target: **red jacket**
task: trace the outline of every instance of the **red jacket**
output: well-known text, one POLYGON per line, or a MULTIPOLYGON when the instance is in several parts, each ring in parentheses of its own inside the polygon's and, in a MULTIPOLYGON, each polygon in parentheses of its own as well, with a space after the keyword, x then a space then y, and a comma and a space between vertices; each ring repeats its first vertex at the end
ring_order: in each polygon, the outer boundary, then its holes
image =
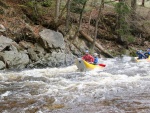
POLYGON ((94 57, 93 57, 89 54, 87 54, 83 56, 82 59, 88 62, 94 62, 94 57))

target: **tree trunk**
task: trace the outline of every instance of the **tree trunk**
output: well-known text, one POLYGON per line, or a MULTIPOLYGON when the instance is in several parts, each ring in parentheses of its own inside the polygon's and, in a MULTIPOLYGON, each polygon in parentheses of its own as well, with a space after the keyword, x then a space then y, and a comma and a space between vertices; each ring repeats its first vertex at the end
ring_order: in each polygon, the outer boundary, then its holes
MULTIPOLYGON (((118 30, 121 29, 121 24, 120 20, 123 18, 123 14, 121 13, 116 16, 118 16, 117 19, 117 28, 118 30)), ((122 37, 119 33, 117 30, 117 32, 118 42, 123 43, 124 42, 122 37)), ((121 11, 123 6, 121 5, 120 5, 119 8, 121 11)), ((119 0, 119 2, 123 2, 124 4, 124 0, 119 0)))
POLYGON ((76 32, 75 33, 74 37, 72 38, 75 39, 76 38, 81 28, 82 21, 83 13, 84 10, 87 2, 87 0, 85 0, 84 4, 83 5, 82 11, 80 15, 78 28, 76 32))
POLYGON ((145 0, 142 0, 142 4, 140 5, 145 6, 145 0))
POLYGON ((91 53, 93 53, 94 52, 95 44, 97 36, 98 26, 100 18, 101 12, 102 6, 103 8, 104 0, 102 0, 100 5, 99 8, 98 14, 95 27, 95 32, 93 40, 93 43, 91 49, 91 53))
POLYGON ((95 7, 97 3, 97 0, 92 0, 91 5, 95 7))
POLYGON ((136 6, 137 0, 131 0, 131 5, 132 11, 131 12, 132 20, 136 19, 135 18, 135 14, 137 6, 137 4, 136 6))
POLYGON ((133 0, 127 0, 125 1, 127 5, 128 4, 130 7, 131 5, 131 1, 133 0))
POLYGON ((91 17, 93 10, 91 10, 88 22, 88 34, 92 34, 91 33, 90 29, 91 17))
MULTIPOLYGON (((102 51, 107 57, 112 58, 114 57, 109 53, 106 51, 105 50, 103 47, 96 42, 95 45, 98 49, 102 51)), ((82 31, 79 31, 82 36, 92 43, 93 43, 93 39, 88 35, 82 31)))
POLYGON ((58 21, 59 14, 60 6, 60 0, 56 0, 55 13, 55 23, 59 22, 58 21))
MULTIPOLYGON (((59 11, 59 17, 58 17, 60 20, 65 13, 65 9, 67 8, 68 0, 67 2, 61 11, 60 13, 59 11)), ((60 4, 61 4, 61 3, 60 2, 60 4)))
POLYGON ((137 4, 136 6, 137 0, 131 0, 131 6, 133 11, 136 11, 137 6, 136 8, 137 4))
POLYGON ((38 15, 37 4, 36 0, 34 0, 34 8, 35 16, 38 17, 38 15))
POLYGON ((70 18, 70 4, 71 0, 68 0, 67 3, 67 9, 66 22, 66 32, 70 31, 69 30, 69 26, 70 22, 69 24, 70 18))

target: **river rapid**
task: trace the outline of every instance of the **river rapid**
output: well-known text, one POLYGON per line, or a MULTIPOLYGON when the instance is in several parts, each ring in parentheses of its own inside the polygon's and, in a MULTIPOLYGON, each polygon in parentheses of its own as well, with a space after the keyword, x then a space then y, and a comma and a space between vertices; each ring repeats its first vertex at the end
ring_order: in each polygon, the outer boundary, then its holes
POLYGON ((105 69, 101 70, 92 71, 86 72, 78 72, 75 65, 63 68, 54 68, 36 69, 19 71, 0 71, 0 113, 150 113, 150 62, 140 62, 136 63, 130 61, 130 57, 123 57, 122 59, 118 58, 110 59, 101 59, 100 62, 107 65, 105 69))

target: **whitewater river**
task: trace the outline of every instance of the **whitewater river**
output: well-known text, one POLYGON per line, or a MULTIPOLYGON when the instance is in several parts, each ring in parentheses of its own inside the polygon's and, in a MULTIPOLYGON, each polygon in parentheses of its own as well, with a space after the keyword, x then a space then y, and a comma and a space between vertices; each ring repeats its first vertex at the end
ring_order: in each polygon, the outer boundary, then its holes
POLYGON ((20 71, 0 71, 0 113, 150 113, 150 62, 140 62, 138 63, 130 62, 128 57, 121 59, 117 58, 113 59, 103 59, 99 62, 106 64, 108 66, 103 70, 94 71, 88 72, 78 72, 75 65, 63 68, 54 68, 36 69, 20 71))

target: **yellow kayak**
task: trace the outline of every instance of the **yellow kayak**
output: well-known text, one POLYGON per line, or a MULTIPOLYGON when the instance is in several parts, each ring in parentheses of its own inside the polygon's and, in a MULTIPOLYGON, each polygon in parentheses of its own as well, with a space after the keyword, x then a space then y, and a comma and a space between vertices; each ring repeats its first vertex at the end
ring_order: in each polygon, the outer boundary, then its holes
POLYGON ((146 59, 138 59, 138 57, 135 57, 135 60, 138 62, 146 61, 150 62, 150 56, 146 59))
POLYGON ((106 66, 101 65, 103 66, 99 65, 94 65, 87 62, 81 58, 77 58, 79 59, 76 59, 75 64, 76 62, 76 65, 81 72, 85 71, 89 71, 95 69, 101 69, 105 67, 106 66))

